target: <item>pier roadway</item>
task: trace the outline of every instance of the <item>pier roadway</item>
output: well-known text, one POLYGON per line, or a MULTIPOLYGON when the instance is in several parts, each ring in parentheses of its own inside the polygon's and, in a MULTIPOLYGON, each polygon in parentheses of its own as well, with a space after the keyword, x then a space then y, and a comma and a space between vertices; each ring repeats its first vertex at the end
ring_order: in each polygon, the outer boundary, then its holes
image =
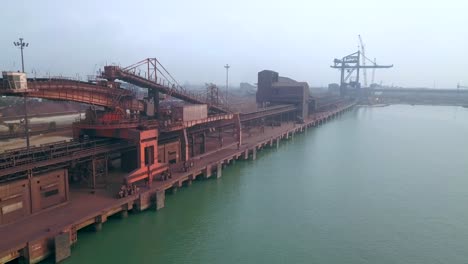
POLYGON ((13 224, 0 227, 0 264, 20 257, 28 263, 35 263, 49 256, 55 256, 55 260, 59 261, 70 256, 70 245, 77 242, 77 231, 87 226, 91 226, 97 231, 101 229, 108 216, 118 214, 122 217, 126 217, 129 210, 140 211, 150 208, 158 210, 164 207, 165 191, 175 191, 184 185, 189 186, 193 180, 214 177, 218 178, 222 176, 222 168, 238 159, 256 159, 256 152, 266 147, 278 148, 282 139, 288 139, 310 127, 319 125, 352 108, 354 103, 343 104, 332 110, 311 115, 303 124, 299 124, 291 122, 275 126, 262 127, 243 135, 243 141, 240 145, 236 142, 219 149, 194 158, 192 167, 187 171, 182 171, 182 164, 176 164, 173 170, 172 177, 164 181, 154 181, 151 187, 141 187, 138 193, 121 199, 115 198, 120 183, 111 184, 105 189, 94 190, 94 191, 70 188, 70 201, 65 204, 28 217, 13 224))

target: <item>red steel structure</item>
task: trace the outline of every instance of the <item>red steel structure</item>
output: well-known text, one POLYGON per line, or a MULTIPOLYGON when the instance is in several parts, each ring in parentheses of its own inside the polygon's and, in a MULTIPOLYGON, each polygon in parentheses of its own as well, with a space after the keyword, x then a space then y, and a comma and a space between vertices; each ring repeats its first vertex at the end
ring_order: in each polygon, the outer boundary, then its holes
MULTIPOLYGON (((149 100, 138 100, 132 91, 121 88, 119 80, 148 89, 148 95, 153 97, 155 105, 159 104, 158 92, 190 103, 199 104, 205 104, 206 99, 196 95, 182 88, 167 70, 154 58, 149 58, 124 68, 113 66, 106 66, 100 79, 93 82, 85 82, 67 79, 51 78, 29 79, 25 89, 13 89, 4 79, 0 84, 0 94, 10 96, 17 96, 25 94, 29 97, 34 97, 55 100, 71 101, 88 104, 94 107, 100 107, 102 110, 88 111, 86 119, 73 124, 74 136, 77 139, 85 135, 94 138, 112 138, 129 142, 134 148, 132 155, 123 155, 122 163, 131 164, 128 175, 124 179, 124 184, 131 184, 143 180, 150 185, 154 177, 168 169, 167 165, 158 163, 158 143, 159 129, 168 132, 183 131, 182 135, 187 135, 186 129, 194 126, 206 124, 231 124, 237 132, 237 142, 241 142, 240 124, 239 115, 233 115, 227 108, 220 105, 211 103, 207 104, 211 114, 207 118, 185 122, 162 125, 156 116, 147 111, 149 100), (144 77, 140 76, 142 66, 144 70, 144 77), (218 123, 223 120, 227 122, 218 123)), ((16 162, 14 168, 3 169, 1 174, 8 178, 23 173, 32 174, 31 168, 16 162)), ((181 143, 185 147, 182 155, 184 159, 188 159, 188 137, 184 136, 181 143)), ((33 161, 43 168, 54 164, 54 160, 51 156, 47 162, 33 161)), ((71 151, 70 158, 65 158, 63 162, 69 162, 75 154, 71 151)), ((4 158, 5 164, 10 164, 10 156, 4 158)), ((29 153, 18 152, 25 157, 29 157, 29 153)), ((152 110, 157 113, 159 109, 152 110)))
POLYGON ((135 85, 140 87, 145 88, 161 93, 166 94, 172 97, 194 104, 207 104, 209 109, 213 110, 214 112, 225 113, 231 112, 227 107, 217 104, 213 104, 207 101, 207 99, 195 93, 188 91, 178 84, 176 80, 172 76, 159 62, 156 58, 149 58, 124 68, 117 66, 105 66, 104 71, 101 77, 110 81, 121 80, 135 85))
MULTIPOLYGON (((222 134, 229 130, 233 135, 239 147, 242 142, 241 123, 263 120, 286 113, 295 113, 303 107, 296 104, 284 105, 272 105, 251 113, 233 114, 226 105, 220 104, 220 100, 212 100, 188 91, 178 84, 176 80, 156 58, 149 58, 126 67, 112 66, 105 66, 101 76, 95 82, 86 82, 64 79, 52 78, 28 79, 27 89, 11 89, 5 81, 0 82, 0 94, 12 96, 26 94, 30 97, 79 102, 102 108, 102 110, 88 111, 86 119, 73 124, 74 137, 78 139, 85 136, 129 141, 134 148, 131 155, 122 156, 122 162, 133 166, 128 166, 128 174, 125 178, 125 184, 131 184, 144 180, 150 185, 155 176, 167 170, 167 165, 158 162, 158 141, 160 133, 180 133, 181 155, 182 161, 190 158, 188 147, 190 139, 193 145, 197 136, 190 136, 189 133, 201 133, 203 142, 207 139, 204 131, 219 131, 219 137, 222 141, 222 134), (209 110, 209 116, 203 119, 169 123, 162 122, 158 116, 159 112, 159 92, 192 104, 206 104, 209 110), (122 88, 118 80, 148 89, 148 98, 141 100, 136 99, 134 92, 122 88), (149 104, 154 104, 154 108, 150 108, 149 104), (192 132, 186 131, 190 128, 192 132), (191 127, 200 127, 195 129, 191 127)), ((14 174, 21 171, 21 166, 16 166, 14 174)), ((42 166, 48 166, 55 161, 44 162, 42 166)), ((4 176, 8 176, 8 170, 2 170, 4 176)), ((295 114, 290 115, 294 118, 295 114)))
POLYGON ((117 83, 103 81, 99 83, 94 83, 63 79, 33 78, 35 79, 28 79, 28 89, 9 89, 5 82, 0 82, 1 95, 14 96, 20 96, 25 94, 29 97, 41 98, 55 100, 71 101, 113 109, 119 108, 137 111, 142 111, 144 107, 143 103, 135 98, 132 91, 120 88, 117 83))

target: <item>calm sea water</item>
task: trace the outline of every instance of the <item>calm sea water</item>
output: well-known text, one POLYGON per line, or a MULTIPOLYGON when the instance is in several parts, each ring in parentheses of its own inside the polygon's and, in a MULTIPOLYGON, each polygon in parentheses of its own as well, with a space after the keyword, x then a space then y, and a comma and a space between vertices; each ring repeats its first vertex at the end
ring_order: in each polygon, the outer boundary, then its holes
POLYGON ((72 250, 72 257, 64 263, 349 263, 468 263, 468 109, 456 107, 416 106, 391 106, 381 108, 358 108, 327 124, 281 144, 280 149, 261 151, 256 162, 240 161, 224 170, 222 178, 196 182, 189 188, 182 188, 176 195, 166 195, 166 208, 158 212, 150 211, 131 215, 126 219, 110 219, 99 233, 79 232, 78 243, 72 250))

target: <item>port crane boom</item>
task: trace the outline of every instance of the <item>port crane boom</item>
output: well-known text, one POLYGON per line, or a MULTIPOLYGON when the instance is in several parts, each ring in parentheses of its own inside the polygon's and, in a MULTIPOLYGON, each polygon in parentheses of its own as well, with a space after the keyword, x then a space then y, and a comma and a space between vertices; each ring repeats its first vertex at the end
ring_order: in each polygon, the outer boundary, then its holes
POLYGON ((361 35, 358 35, 359 40, 360 42, 361 54, 362 66, 364 66, 363 70, 364 86, 365 87, 367 87, 367 71, 365 67, 366 65, 365 47, 365 46, 362 39, 361 35))

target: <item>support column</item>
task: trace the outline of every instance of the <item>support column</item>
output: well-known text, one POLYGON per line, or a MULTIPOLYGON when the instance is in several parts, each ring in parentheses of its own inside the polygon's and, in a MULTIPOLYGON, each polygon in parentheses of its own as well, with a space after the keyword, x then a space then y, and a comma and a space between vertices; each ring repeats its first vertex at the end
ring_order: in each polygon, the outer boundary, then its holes
POLYGON ((98 232, 102 230, 102 223, 94 223, 93 227, 95 232, 98 232))
POLYGON ((148 96, 153 102, 153 107, 152 111, 147 113, 147 115, 151 117, 153 116, 157 119, 161 118, 160 117, 160 104, 159 96, 159 92, 153 89, 150 89, 148 92, 148 96))
POLYGON ((276 149, 280 148, 279 147, 280 142, 280 138, 277 138, 276 141, 276 149))
POLYGON ((93 226, 94 227, 94 231, 97 232, 102 230, 102 226, 105 221, 107 220, 107 216, 105 215, 100 215, 96 217, 95 222, 93 226))
POLYGON ((207 165, 206 170, 204 174, 204 178, 206 179, 211 177, 212 174, 211 165, 207 165))
POLYGON ((124 209, 120 212, 120 217, 123 219, 128 217, 128 210, 124 209))
POLYGON ((165 191, 164 190, 156 192, 156 210, 159 210, 165 207, 165 191))
POLYGON ((218 179, 219 178, 222 176, 222 163, 218 163, 217 166, 217 171, 216 175, 218 179))
POLYGON ((55 256, 55 263, 58 263, 62 261, 71 256, 70 241, 70 234, 69 232, 65 232, 55 236, 54 240, 55 256))
POLYGON ((252 154, 252 160, 256 160, 257 147, 254 147, 252 151, 253 151, 252 154))
POLYGON ((191 146, 189 148, 191 153, 191 157, 194 157, 196 155, 195 150, 195 148, 197 144, 196 140, 196 136, 192 134, 191 139, 191 146))
POLYGON ((137 201, 137 203, 136 210, 140 212, 150 207, 152 203, 152 198, 150 193, 146 192, 140 194, 137 201))
POLYGON ((248 160, 249 156, 249 150, 248 149, 244 151, 244 159, 247 160, 248 160))
POLYGON ((33 250, 32 251, 32 246, 30 242, 28 242, 26 247, 21 250, 20 257, 18 263, 23 264, 28 264, 33 263, 31 254, 33 250))
POLYGON ((155 117, 159 120, 161 118, 160 113, 160 107, 159 92, 153 89, 149 89, 152 90, 154 94, 153 97, 154 103, 155 117))
POLYGON ((206 152, 206 133, 204 132, 200 135, 202 136, 201 151, 202 154, 206 152))
POLYGON ((186 128, 185 130, 185 127, 182 131, 181 144, 181 157, 182 161, 186 161, 190 158, 189 157, 188 140, 186 128))

